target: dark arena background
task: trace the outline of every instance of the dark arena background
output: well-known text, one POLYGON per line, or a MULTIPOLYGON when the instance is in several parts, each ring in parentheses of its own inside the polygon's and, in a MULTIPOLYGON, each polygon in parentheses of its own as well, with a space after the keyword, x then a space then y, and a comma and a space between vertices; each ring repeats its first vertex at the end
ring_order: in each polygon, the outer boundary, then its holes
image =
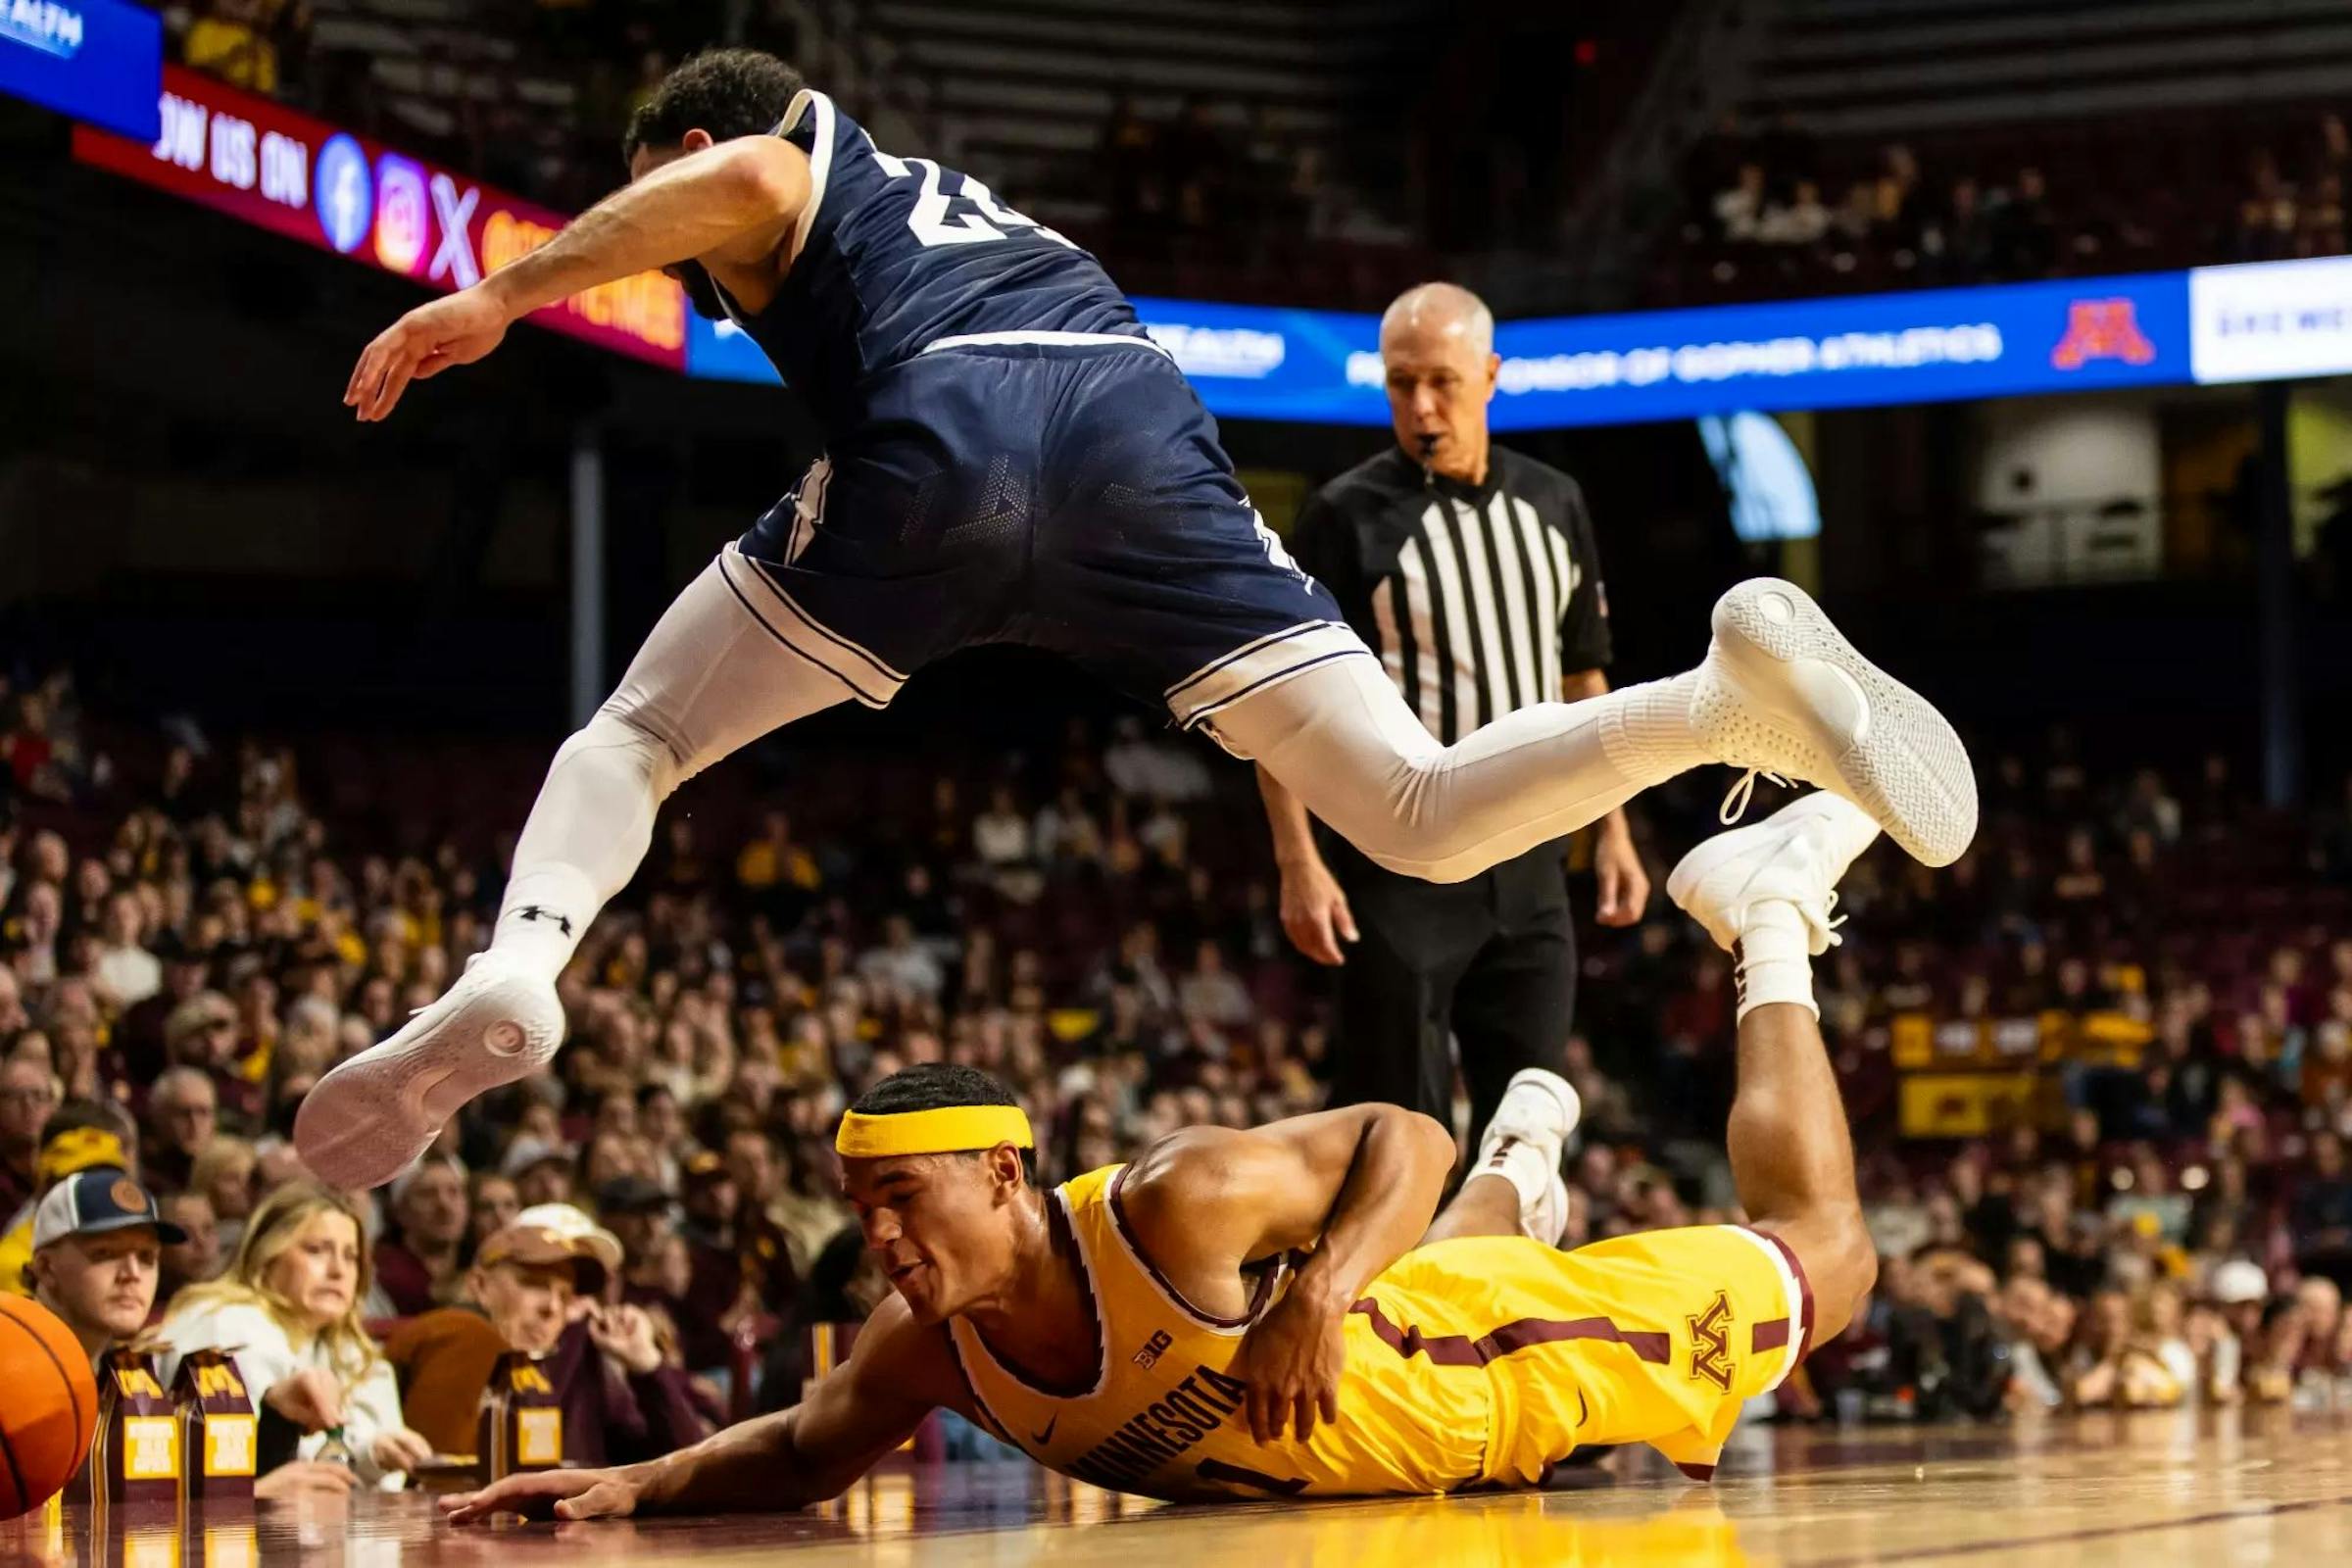
MULTIPOLYGON (((1745 1410, 1709 1487, 1641 1446, 1581 1449, 1538 1493, 1171 1507, 1059 1478, 946 1412, 840 1499, 795 1513, 452 1527, 431 1504, 489 1460, 447 1446, 380 1486, 269 1486, 257 1502, 90 1477, 0 1532, 0 1561, 58 1564, 798 1562, 2259 1563, 2352 1551, 2352 13, 2337 0, 0 0, 0 1220, 20 1228, 53 1179, 44 1123, 71 1101, 121 1107, 126 1169, 194 1239, 165 1250, 151 1316, 233 1265, 256 1206, 304 1175, 291 1125, 320 1074, 398 1029, 488 944, 514 841, 556 746, 598 708, 670 600, 823 453, 818 428, 750 342, 651 271, 537 313, 487 361, 415 386, 387 423, 357 423, 341 399, 360 351, 407 310, 518 260, 625 181, 620 129, 672 67, 716 44, 781 54, 891 153, 936 159, 1098 257, 1207 406, 1250 498, 1278 536, 1332 477, 1394 446, 1379 317, 1417 282, 1475 289, 1494 315, 1494 442, 1575 477, 1605 567, 1614 687, 1690 669, 1719 593, 1758 574, 1789 578, 1962 732, 1984 807, 1973 849, 1938 871, 1878 847, 1840 884, 1841 941, 1814 968, 1879 1273, 1853 1323, 1745 1410)), ((985 646, 924 667, 885 710, 847 705, 756 742, 684 785, 560 984, 571 1041, 544 1073, 468 1106, 422 1176, 361 1196, 372 1344, 467 1299, 477 1250, 525 1204, 567 1201, 621 1242, 596 1312, 633 1307, 692 1416, 679 1441, 795 1403, 891 1290, 841 1192, 833 1128, 851 1100, 909 1063, 963 1061, 1010 1083, 1037 1130, 1039 1176, 1056 1184, 1200 1122, 1246 1128, 1318 1109, 1349 1050, 1328 971, 1298 955, 1250 767, 1050 656, 985 646)), ((1742 1217, 1724 1148, 1736 1065, 1731 962, 1664 891, 1736 775, 1700 767, 1629 806, 1649 897, 1632 925, 1596 924, 1592 833, 1562 841, 1579 956, 1563 1071, 1580 1096, 1566 1245, 1742 1217)))

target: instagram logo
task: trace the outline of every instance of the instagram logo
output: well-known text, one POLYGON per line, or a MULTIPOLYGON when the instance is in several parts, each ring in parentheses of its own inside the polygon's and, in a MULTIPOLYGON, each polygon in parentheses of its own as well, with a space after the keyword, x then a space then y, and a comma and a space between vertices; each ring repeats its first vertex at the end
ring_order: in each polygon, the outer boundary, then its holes
POLYGON ((426 176, 420 164, 388 152, 379 158, 376 171, 375 254, 380 265, 391 271, 412 273, 427 250, 429 215, 426 176))

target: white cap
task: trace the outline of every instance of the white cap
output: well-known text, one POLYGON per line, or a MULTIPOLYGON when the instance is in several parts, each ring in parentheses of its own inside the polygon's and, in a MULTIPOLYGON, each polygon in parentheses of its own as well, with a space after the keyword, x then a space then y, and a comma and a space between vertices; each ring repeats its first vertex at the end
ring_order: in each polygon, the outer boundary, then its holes
POLYGON ((2245 1259, 2231 1259, 2219 1264, 2208 1278, 2208 1297, 2223 1305, 2266 1301, 2271 1294, 2267 1275, 2260 1265, 2245 1259))

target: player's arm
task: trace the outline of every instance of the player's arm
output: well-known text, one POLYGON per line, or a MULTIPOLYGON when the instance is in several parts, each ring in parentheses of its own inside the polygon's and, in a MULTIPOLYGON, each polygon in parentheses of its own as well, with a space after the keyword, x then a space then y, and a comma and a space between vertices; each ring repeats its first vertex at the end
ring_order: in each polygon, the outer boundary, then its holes
POLYGON ((1293 1426, 1303 1441, 1317 1419, 1338 1420, 1337 1389, 1344 1358, 1340 1329, 1347 1312, 1372 1279, 1415 1246, 1431 1222, 1456 1153, 1450 1134, 1432 1118, 1390 1104, 1367 1104, 1294 1118, 1250 1131, 1196 1127, 1159 1142, 1138 1161, 1121 1188, 1121 1207, 1148 1255, 1185 1292, 1208 1299, 1248 1262, 1312 1247, 1281 1300, 1251 1327, 1241 1362, 1251 1432, 1262 1442, 1293 1426))
POLYGON ((909 1436, 932 1408, 945 1404, 975 1414, 938 1329, 915 1325, 904 1302, 894 1295, 876 1312, 860 1334, 848 1363, 825 1378, 795 1408, 743 1423, 660 1459, 612 1469, 537 1472, 513 1476, 481 1491, 448 1497, 441 1503, 453 1523, 468 1523, 503 1512, 573 1520, 661 1512, 773 1511, 805 1506, 838 1495, 909 1436))
POLYGON ((355 368, 343 401, 365 421, 387 416, 410 381, 480 360, 497 346, 512 321, 586 289, 693 258, 716 255, 765 255, 779 248, 811 196, 808 156, 780 136, 736 138, 690 153, 607 197, 542 246, 464 290, 411 312, 369 344, 355 368))
MULTIPOLYGON (((1317 963, 1336 966, 1346 961, 1343 943, 1353 944, 1359 937, 1346 894, 1322 858, 1314 838, 1311 816, 1302 801, 1261 764, 1255 770, 1279 873, 1280 919, 1297 951, 1317 963)), ((1286 542, 1296 564, 1324 583, 1349 614, 1354 602, 1356 574, 1348 562, 1343 521, 1328 489, 1312 496, 1300 511, 1286 542)))

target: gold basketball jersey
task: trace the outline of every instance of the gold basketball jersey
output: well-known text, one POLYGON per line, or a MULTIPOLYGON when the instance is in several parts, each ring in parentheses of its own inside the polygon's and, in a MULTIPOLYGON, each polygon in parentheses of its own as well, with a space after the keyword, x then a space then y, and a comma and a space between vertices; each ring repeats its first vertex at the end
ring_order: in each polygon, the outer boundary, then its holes
MULTIPOLYGON (((1492 1401, 1488 1382, 1473 1369, 1446 1369, 1383 1342, 1367 1312, 1349 1312, 1345 1323, 1347 1362, 1338 1424, 1319 1424, 1305 1444, 1291 1437, 1261 1445, 1250 1436, 1235 1365, 1246 1329, 1282 1287, 1274 1270, 1262 1278, 1250 1319, 1219 1319, 1187 1301, 1142 1252, 1121 1214, 1117 1192, 1126 1167, 1114 1165, 1073 1179, 1049 1199, 1049 1219, 1067 1228, 1083 1260, 1099 1344, 1097 1376, 1088 1388, 1041 1389, 996 1359, 969 1322, 950 1319, 953 1344, 984 1418, 997 1434, 1050 1468, 1105 1488, 1176 1499, 1445 1492, 1478 1480, 1489 1446, 1492 1401)), ((1369 1290, 1393 1323, 1423 1323, 1449 1316, 1439 1302, 1389 1288, 1383 1279, 1369 1290)))

